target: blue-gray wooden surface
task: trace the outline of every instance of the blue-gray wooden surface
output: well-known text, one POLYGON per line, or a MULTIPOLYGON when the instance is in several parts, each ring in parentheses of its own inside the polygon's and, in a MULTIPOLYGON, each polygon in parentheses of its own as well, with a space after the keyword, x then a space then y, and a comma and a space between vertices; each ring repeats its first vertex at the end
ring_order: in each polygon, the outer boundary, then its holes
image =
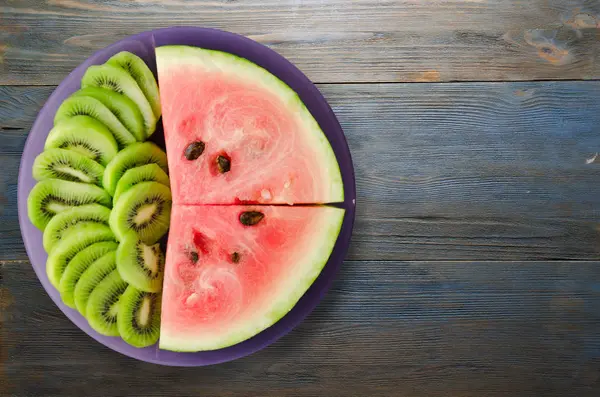
POLYGON ((600 84, 600 63, 600 2, 593 0, 393 0, 139 1, 59 0, 5 0, 0 3, 0 396, 185 396, 600 396, 600 155, 600 84), (330 102, 345 131, 355 163, 358 193, 356 226, 349 255, 332 290, 306 322, 269 348, 237 361, 206 368, 167 368, 135 361, 105 348, 77 329, 52 303, 36 278, 24 250, 17 221, 16 198, 18 166, 25 139, 40 107, 69 71, 96 50, 129 34, 169 25, 194 25, 220 28, 244 34, 266 44, 288 57, 314 80, 330 102))

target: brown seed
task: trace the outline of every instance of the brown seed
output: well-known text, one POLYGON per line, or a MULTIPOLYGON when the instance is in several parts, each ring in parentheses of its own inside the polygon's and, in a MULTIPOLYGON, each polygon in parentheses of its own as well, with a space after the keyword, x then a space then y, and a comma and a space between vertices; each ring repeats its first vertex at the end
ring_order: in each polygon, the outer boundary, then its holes
POLYGON ((197 263, 199 259, 198 253, 194 251, 193 251, 191 252, 190 253, 190 259, 191 259, 193 263, 197 263))
POLYGON ((233 252, 231 256, 231 259, 233 263, 239 263, 240 259, 240 254, 237 252, 233 252))
POLYGON ((218 156, 216 161, 218 170, 220 173, 224 173, 229 172, 231 167, 230 160, 230 159, 224 156, 220 155, 221 156, 218 156))
POLYGON ((204 152, 205 148, 205 144, 201 141, 197 141, 190 143, 187 147, 184 154, 187 160, 195 160, 204 152))
POLYGON ((241 214, 239 218, 239 219, 242 224, 246 226, 253 226, 257 224, 264 218, 264 214, 260 212, 256 211, 247 211, 242 213, 241 214))

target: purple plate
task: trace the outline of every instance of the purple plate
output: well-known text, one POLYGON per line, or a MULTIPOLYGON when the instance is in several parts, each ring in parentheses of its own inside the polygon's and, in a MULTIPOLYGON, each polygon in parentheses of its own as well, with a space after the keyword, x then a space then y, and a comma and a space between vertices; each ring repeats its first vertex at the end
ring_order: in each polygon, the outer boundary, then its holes
MULTIPOLYGON (((146 32, 126 38, 97 52, 71 72, 52 94, 40 112, 28 136, 21 161, 18 184, 18 202, 19 220, 25 247, 35 272, 49 295, 55 303, 79 328, 104 345, 123 354, 140 360, 164 365, 181 366, 201 366, 225 362, 248 355, 269 345, 298 325, 317 305, 330 286, 348 250, 355 214, 355 200, 356 196, 354 174, 350 153, 344 134, 333 112, 322 95, 307 77, 291 63, 271 49, 242 36, 217 30, 191 27, 174 27, 146 32), (54 114, 63 100, 80 88, 80 81, 86 69, 91 65, 104 63, 110 57, 120 51, 130 51, 143 58, 156 75, 154 47, 174 44, 195 46, 224 51, 249 59, 277 76, 297 92, 325 133, 331 143, 341 169, 345 192, 345 202, 340 205, 347 210, 342 229, 331 256, 319 277, 290 312, 275 324, 252 338, 230 347, 213 351, 193 353, 178 353, 158 349, 157 345, 145 348, 134 348, 117 337, 105 337, 92 330, 85 319, 76 311, 63 304, 59 293, 51 284, 46 275, 45 266, 47 256, 42 245, 42 233, 29 222, 27 211, 27 198, 35 182, 31 175, 34 158, 43 150, 45 140, 53 124, 54 114)), ((156 135, 160 137, 162 129, 156 135)))

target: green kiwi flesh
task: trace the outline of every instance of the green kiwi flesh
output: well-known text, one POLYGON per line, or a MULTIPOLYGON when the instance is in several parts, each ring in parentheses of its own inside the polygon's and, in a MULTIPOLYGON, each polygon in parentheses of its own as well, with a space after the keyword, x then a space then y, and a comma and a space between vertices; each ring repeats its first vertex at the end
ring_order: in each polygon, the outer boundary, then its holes
POLYGON ((158 86, 155 78, 152 72, 141 58, 131 52, 122 51, 111 57, 106 63, 110 65, 116 66, 121 68, 128 72, 135 80, 150 104, 156 117, 160 119, 161 111, 160 100, 158 86))
POLYGON ((87 87, 76 92, 71 96, 82 96, 91 97, 103 103, 119 120, 128 130, 134 136, 137 141, 141 141, 145 140, 145 133, 144 120, 140 111, 136 104, 126 96, 104 88, 92 87, 87 87))
POLYGON ((129 285, 121 278, 118 271, 114 270, 103 279, 93 290, 90 294, 86 307, 86 318, 91 327, 100 334, 107 336, 119 336, 119 332, 117 322, 117 316, 120 309, 120 299, 129 285))
POLYGON ((76 308, 83 316, 86 316, 87 303, 90 295, 94 289, 107 275, 116 270, 116 251, 112 251, 107 253, 92 263, 81 275, 75 286, 73 294, 76 308))
POLYGON ((126 191, 133 186, 142 182, 154 181, 162 184, 166 186, 170 186, 170 180, 167 174, 155 163, 151 163, 126 170, 118 181, 113 197, 113 204, 117 202, 118 198, 126 191))
POLYGON ((123 279, 139 290, 147 292, 160 292, 162 288, 165 256, 159 244, 147 245, 139 239, 137 233, 130 231, 123 236, 120 242, 117 252, 117 268, 123 279))
POLYGON ((160 333, 161 294, 147 292, 138 290, 134 286, 130 285, 123 294, 120 299, 118 310, 117 319, 118 330, 120 335, 126 343, 136 347, 144 347, 153 345, 158 341, 160 333))
POLYGON ((45 143, 45 149, 56 148, 60 148, 75 151, 88 157, 104 166, 118 153, 118 146, 111 132, 101 123, 95 119, 88 116, 74 116, 55 125, 49 133, 45 143))
POLYGON ((58 289, 61 295, 62 301, 68 306, 72 308, 76 308, 74 295, 75 287, 81 276, 96 260, 98 260, 108 253, 116 251, 118 246, 117 242, 107 241, 92 244, 78 253, 70 260, 61 277, 58 289))
POLYGON ((91 66, 87 69, 82 79, 81 84, 81 88, 94 87, 105 88, 126 96, 136 103, 144 119, 145 133, 147 138, 155 131, 156 125, 158 119, 154 113, 150 104, 134 78, 129 75, 125 70, 119 67, 107 64, 91 66))
POLYGON ((64 234, 62 239, 54 248, 48 257, 46 265, 47 276, 54 287, 58 289, 60 284, 60 280, 71 259, 78 253, 87 247, 95 243, 103 241, 115 241, 115 237, 110 228, 104 225, 93 223, 82 223, 71 228, 64 234))
POLYGON ((168 172, 167 157, 164 151, 160 149, 157 145, 151 142, 145 142, 143 143, 137 143, 130 145, 119 152, 107 166, 103 178, 103 187, 112 195, 114 195, 119 180, 126 171, 139 166, 153 163, 159 165, 166 173, 168 172))
POLYGON ((43 233, 43 245, 45 250, 49 253, 53 250, 54 246, 62 240, 63 235, 76 225, 83 223, 94 223, 108 226, 110 213, 110 209, 99 204, 90 204, 75 207, 68 209, 57 214, 49 221, 43 233))
POLYGON ((57 124, 66 119, 80 115, 84 115, 92 117, 105 125, 112 133, 119 145, 123 147, 136 141, 136 139, 132 134, 110 110, 110 109, 97 99, 87 96, 79 95, 77 96, 72 96, 63 101, 56 113, 54 123, 57 124))
POLYGON ((66 149, 53 148, 44 151, 39 155, 35 159, 32 172, 34 179, 39 181, 47 179, 60 179, 70 181, 95 184, 101 186, 104 171, 104 167, 98 163, 82 154, 66 149))
POLYGON ((68 181, 57 179, 47 179, 37 183, 32 189, 28 197, 28 215, 31 222, 40 230, 44 230, 49 221, 57 214, 61 212, 78 206, 96 203, 107 207, 111 207, 112 201, 110 195, 103 189, 94 185, 68 181))
POLYGON ((112 211, 110 216, 109 223, 118 240, 122 241, 126 233, 131 230, 135 231, 139 239, 148 245, 154 245, 161 237, 165 235, 169 227, 172 198, 171 197, 171 192, 169 188, 157 182, 143 182, 134 186, 122 194, 112 211))

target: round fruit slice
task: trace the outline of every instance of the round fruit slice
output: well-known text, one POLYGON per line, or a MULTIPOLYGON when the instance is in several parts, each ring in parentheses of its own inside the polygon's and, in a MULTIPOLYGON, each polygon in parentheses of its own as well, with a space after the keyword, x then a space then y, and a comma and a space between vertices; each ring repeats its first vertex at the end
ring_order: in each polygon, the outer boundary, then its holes
POLYGON ((339 233, 344 216, 344 210, 330 207, 256 206, 187 206, 175 205, 169 235, 163 289, 160 341, 161 349, 180 351, 212 350, 227 347, 250 338, 273 324, 290 311, 318 276, 329 258, 339 233))
POLYGON ((132 77, 122 68, 107 64, 90 66, 86 71, 81 82, 82 88, 93 87, 105 88, 117 92, 126 96, 136 103, 144 119, 146 137, 149 137, 155 131, 156 125, 158 119, 154 113, 150 104, 142 91, 133 77, 132 77))
POLYGON ((109 227, 97 224, 89 224, 85 223, 72 227, 63 237, 61 241, 57 244, 49 255, 47 260, 46 269, 48 277, 53 286, 58 289, 60 284, 60 280, 70 260, 78 253, 87 247, 95 243, 103 241, 115 241, 115 237, 109 227))
POLYGON ((28 197, 28 214, 31 221, 38 229, 44 230, 46 226, 53 216, 61 212, 78 206, 95 203, 110 207, 111 203, 111 198, 105 190, 97 186, 93 185, 56 179, 48 179, 39 182, 33 187, 28 197))
POLYGON ((48 223, 43 234, 43 245, 46 252, 50 253, 56 244, 60 242, 64 234, 75 226, 84 223, 94 223, 108 226, 110 213, 110 209, 98 204, 90 204, 71 208, 61 212, 54 216, 48 223))
POLYGON ((149 102, 156 117, 160 118, 161 114, 161 110, 158 86, 155 77, 144 61, 136 55, 129 52, 123 51, 113 56, 106 62, 107 64, 119 67, 127 71, 135 80, 149 102))
POLYGON ((113 159, 106 168, 103 179, 103 187, 112 195, 114 195, 118 181, 127 170, 143 165, 154 163, 159 165, 166 173, 168 169, 166 153, 161 150, 158 146, 151 142, 133 144, 122 150, 113 159))
POLYGON ((84 316, 86 316, 87 303, 90 295, 96 286, 106 277, 112 272, 116 270, 116 251, 112 251, 107 253, 92 263, 82 274, 76 284, 73 292, 76 309, 84 316))
POLYGON ((127 170, 118 181, 115 192, 113 196, 113 203, 117 202, 120 195, 136 184, 143 182, 154 181, 162 184, 168 187, 170 186, 170 181, 168 176, 157 164, 151 163, 127 170))
POLYGON ((114 270, 103 279, 93 290, 89 296, 86 308, 86 317, 91 327, 100 334, 107 336, 119 336, 119 332, 117 322, 117 316, 120 309, 120 299, 129 285, 121 278, 118 271, 114 270))
POLYGON ((56 148, 69 149, 80 153, 105 166, 118 152, 118 146, 112 134, 104 125, 93 118, 81 115, 62 121, 58 124, 50 131, 45 143, 45 149, 56 148))
POLYGON ((171 210, 171 193, 169 188, 157 182, 143 182, 136 185, 123 193, 114 207, 110 215, 109 224, 120 242, 123 240, 127 232, 132 230, 137 234, 138 238, 148 245, 155 244, 161 237, 165 235, 169 227, 169 222, 171 210))
POLYGON ((133 231, 129 231, 122 238, 117 251, 117 268, 124 280, 139 290, 147 292, 160 292, 162 288, 163 275, 164 269, 164 254, 159 244, 149 245, 144 244, 138 237, 137 233, 133 231))
POLYGON ((79 115, 87 115, 97 120, 105 125, 112 133, 119 145, 123 147, 131 143, 136 142, 136 139, 114 114, 100 101, 92 97, 79 95, 72 96, 63 101, 56 113, 54 123, 57 124, 66 119, 79 115))
POLYGON ((71 96, 85 96, 94 98, 101 102, 110 110, 138 141, 142 141, 146 138, 145 134, 144 119, 136 104, 126 96, 105 88, 91 87, 87 87, 76 92, 71 96))
POLYGON ((145 347, 155 344, 158 340, 160 332, 161 294, 151 293, 141 291, 130 285, 120 299, 117 317, 117 322, 119 333, 125 342, 136 347, 145 347))
POLYGON ((76 308, 74 296, 75 287, 81 276, 96 260, 98 260, 108 253, 116 251, 118 244, 115 242, 108 241, 92 244, 75 255, 70 261, 64 271, 59 284, 59 290, 62 300, 68 307, 76 308))
POLYGON ((74 151, 56 148, 46 150, 36 157, 33 166, 33 178, 39 181, 47 179, 60 179, 70 181, 94 184, 101 186, 104 170, 103 166, 88 157, 74 151))

